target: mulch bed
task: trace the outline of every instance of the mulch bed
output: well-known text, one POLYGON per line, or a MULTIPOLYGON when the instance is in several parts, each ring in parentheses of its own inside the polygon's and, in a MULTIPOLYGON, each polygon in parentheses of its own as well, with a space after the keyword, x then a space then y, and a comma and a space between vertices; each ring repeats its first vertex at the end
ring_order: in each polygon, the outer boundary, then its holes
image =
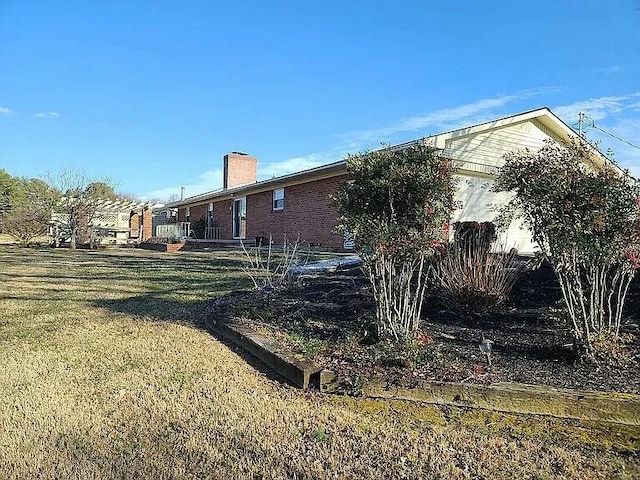
POLYGON ((632 340, 614 355, 614 361, 597 363, 581 361, 573 352, 571 331, 562 319, 561 293, 550 269, 526 271, 515 286, 510 299, 495 312, 483 314, 455 311, 435 298, 429 299, 425 306, 421 333, 411 345, 399 347, 390 342, 375 342, 373 323, 375 312, 368 281, 357 267, 328 274, 303 278, 293 289, 268 292, 236 292, 216 301, 209 314, 218 317, 244 321, 261 333, 274 336, 302 357, 310 358, 323 367, 333 371, 343 379, 341 390, 356 394, 364 379, 373 375, 384 376, 389 384, 405 387, 418 387, 425 382, 442 381, 489 384, 499 382, 515 382, 555 387, 640 394, 640 333, 638 329, 640 306, 640 282, 635 281, 628 302, 624 330, 632 340), (483 337, 494 341, 491 368, 478 347, 483 337))

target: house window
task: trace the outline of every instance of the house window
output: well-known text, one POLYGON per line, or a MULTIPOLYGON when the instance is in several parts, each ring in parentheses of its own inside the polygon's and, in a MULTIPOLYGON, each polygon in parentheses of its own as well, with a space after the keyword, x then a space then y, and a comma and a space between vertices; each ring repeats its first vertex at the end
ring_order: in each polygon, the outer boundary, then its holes
POLYGON ((187 222, 191 221, 190 220, 190 207, 186 207, 185 220, 187 222))
POLYGON ((273 210, 282 210, 284 207, 284 188, 280 188, 273 191, 273 210))

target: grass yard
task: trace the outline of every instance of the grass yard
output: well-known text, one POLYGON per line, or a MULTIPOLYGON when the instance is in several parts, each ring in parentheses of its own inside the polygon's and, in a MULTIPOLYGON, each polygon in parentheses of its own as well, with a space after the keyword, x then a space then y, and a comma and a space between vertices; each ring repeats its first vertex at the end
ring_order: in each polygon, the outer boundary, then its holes
POLYGON ((305 393, 282 384, 252 367, 242 356, 204 331, 200 320, 208 299, 251 283, 240 272, 241 257, 233 252, 163 254, 138 250, 80 251, 24 249, 0 244, 0 478, 448 478, 590 478, 640 478, 639 428, 599 425, 460 409, 442 408, 305 393))

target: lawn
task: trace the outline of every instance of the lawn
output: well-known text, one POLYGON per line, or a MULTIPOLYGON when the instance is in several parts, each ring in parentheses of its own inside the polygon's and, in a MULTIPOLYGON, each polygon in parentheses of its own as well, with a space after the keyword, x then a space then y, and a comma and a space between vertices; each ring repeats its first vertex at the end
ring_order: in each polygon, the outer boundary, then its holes
POLYGON ((203 329, 201 320, 208 299, 251 284, 241 272, 241 256, 234 252, 164 254, 137 250, 77 251, 0 247, 0 478, 518 478, 638 478, 640 473, 638 428, 581 423, 553 419, 322 395, 314 392, 302 392, 285 385, 203 329))

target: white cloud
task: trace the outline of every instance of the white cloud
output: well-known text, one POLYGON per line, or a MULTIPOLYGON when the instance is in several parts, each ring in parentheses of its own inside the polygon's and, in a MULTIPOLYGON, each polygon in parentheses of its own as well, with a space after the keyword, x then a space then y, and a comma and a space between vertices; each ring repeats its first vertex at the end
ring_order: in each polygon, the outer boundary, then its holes
MULTIPOLYGON (((314 154, 288 159, 283 161, 266 163, 264 164, 258 163, 258 180, 264 180, 279 176, 297 172, 333 162, 342 159, 346 155, 336 151, 331 152, 314 154)), ((198 175, 197 179, 191 183, 180 186, 174 186, 166 187, 148 192, 140 197, 147 200, 155 199, 162 200, 166 200, 172 197, 180 198, 181 188, 185 187, 185 198, 216 190, 222 188, 223 182, 223 169, 215 169, 206 171, 198 175)))
POLYGON ((640 96, 640 92, 620 96, 608 96, 579 101, 572 104, 554 107, 553 112, 569 123, 577 121, 579 112, 582 111, 594 120, 601 120, 611 115, 618 114, 629 109, 638 109, 638 104, 636 100, 640 96))
POLYGON ((34 118, 41 119, 55 119, 60 117, 60 114, 56 112, 39 112, 34 115, 34 118))
POLYGON ((181 188, 185 187, 185 198, 216 190, 222 187, 222 183, 223 173, 222 169, 215 169, 202 172, 193 183, 177 186, 166 187, 148 192, 140 196, 144 199, 149 200, 155 199, 162 200, 166 200, 173 196, 180 198, 181 188))
POLYGON ((314 153, 304 156, 296 157, 281 161, 268 163, 263 166, 258 165, 259 170, 258 175, 260 180, 267 179, 312 168, 334 162, 340 160, 346 155, 336 150, 320 153, 314 153))
POLYGON ((620 65, 611 65, 613 66, 609 66, 595 69, 590 72, 592 74, 598 74, 611 75, 619 73, 629 69, 629 67, 620 65))
MULTIPOLYGON (((524 91, 514 94, 482 99, 461 106, 433 111, 424 115, 405 118, 385 127, 346 134, 342 136, 338 145, 329 150, 258 165, 258 179, 262 180, 297 172, 337 161, 345 158, 350 153, 354 153, 370 148, 377 148, 381 142, 390 142, 392 135, 420 131, 420 136, 426 136, 430 134, 489 120, 496 117, 496 110, 508 104, 540 95, 558 91, 559 87, 546 87, 524 91), (434 128, 433 132, 424 131, 429 127, 434 128)), ((186 197, 196 195, 221 188, 222 184, 222 169, 203 172, 194 183, 184 185, 186 197)), ((180 185, 154 190, 142 196, 146 199, 163 199, 180 194, 180 185)))
POLYGON ((614 154, 614 158, 618 164, 624 168, 629 168, 634 176, 640 176, 640 150, 597 129, 596 127, 640 147, 640 118, 638 114, 640 110, 640 91, 626 95, 598 97, 554 108, 553 111, 570 124, 576 124, 580 110, 586 113, 587 118, 585 122, 585 132, 588 139, 599 143, 601 150, 605 152, 610 149, 614 154))
POLYGON ((618 120, 616 124, 612 126, 618 136, 629 139, 633 138, 637 138, 640 134, 640 117, 632 119, 624 119, 618 120))
MULTIPOLYGON (((640 149, 619 140, 603 132, 596 129, 587 127, 586 132, 587 136, 590 140, 599 142, 601 150, 606 152, 609 148, 614 154, 614 159, 621 167, 629 169, 634 176, 640 177, 640 149)), ((607 122, 603 121, 596 124, 601 129, 634 145, 640 148, 640 118, 627 116, 622 118, 609 119, 607 122)))
POLYGON ((10 109, 5 107, 1 107, 0 105, 0 115, 5 115, 7 116, 12 114, 14 112, 10 109))
POLYGON ((386 127, 351 133, 347 135, 350 139, 347 143, 356 146, 371 146, 371 142, 384 142, 395 134, 402 133, 421 131, 421 136, 426 136, 430 134, 478 123, 495 118, 495 110, 505 106, 510 103, 527 99, 544 94, 557 92, 560 87, 545 87, 537 89, 526 90, 515 94, 504 95, 478 100, 470 103, 455 107, 437 110, 423 115, 410 117, 400 120, 386 127), (424 131, 429 126, 436 131, 430 132, 424 131))
POLYGON ((391 141, 394 136, 401 133, 420 132, 418 136, 426 136, 436 133, 486 121, 496 117, 496 110, 508 104, 547 93, 552 93, 558 91, 559 87, 546 87, 537 89, 528 90, 510 95, 505 95, 479 100, 459 106, 450 108, 437 110, 420 116, 414 116, 403 119, 385 127, 349 133, 341 136, 341 141, 339 145, 330 150, 289 159, 269 164, 264 167, 264 178, 269 178, 273 173, 277 176, 306 169, 340 160, 350 153, 354 153, 367 149, 379 147, 382 142, 395 143, 391 141), (425 131, 429 127, 433 131, 425 131))
MULTIPOLYGON (((355 132, 341 136, 338 145, 328 150, 259 165, 258 176, 260 180, 292 173, 326 164, 343 159, 350 153, 354 153, 370 148, 377 148, 381 142, 395 143, 394 135, 405 133, 418 132, 413 138, 421 137, 486 121, 512 113, 503 111, 507 105, 529 99, 533 97, 559 91, 559 87, 548 87, 479 100, 459 106, 435 111, 402 119, 385 127, 355 132)), ((578 112, 585 111, 594 121, 598 120, 597 125, 635 144, 640 144, 640 118, 636 115, 640 108, 640 92, 623 95, 594 98, 552 108, 553 111, 570 124, 577 119, 578 112)), ((629 167, 635 175, 640 175, 640 151, 612 139, 594 129, 588 129, 588 137, 594 140, 603 140, 602 144, 604 151, 609 147, 614 150, 616 160, 624 167, 629 167)), ((222 184, 222 169, 205 171, 192 183, 185 186, 186 196, 193 196, 221 188, 222 184)), ((151 199, 156 198, 165 199, 172 195, 180 195, 180 185, 157 190, 147 193, 144 198, 151 199)))

